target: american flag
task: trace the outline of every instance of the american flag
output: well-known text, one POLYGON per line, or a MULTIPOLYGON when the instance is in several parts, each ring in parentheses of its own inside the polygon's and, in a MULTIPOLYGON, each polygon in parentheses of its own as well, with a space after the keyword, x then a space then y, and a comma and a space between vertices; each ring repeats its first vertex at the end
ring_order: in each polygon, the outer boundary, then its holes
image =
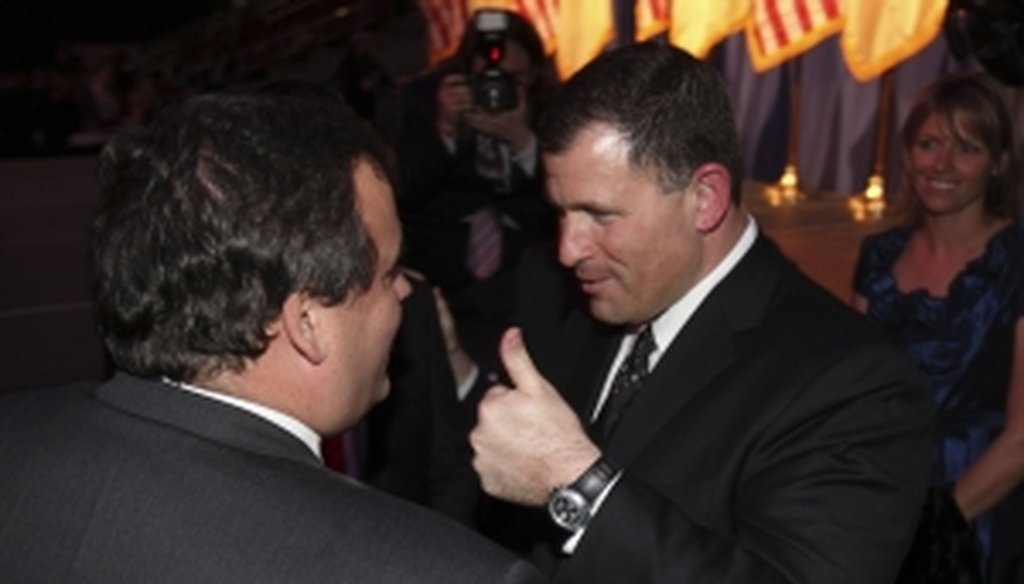
POLYGON ((839 31, 842 25, 840 0, 754 0, 752 15, 747 28, 747 41, 755 70, 760 72, 775 66, 792 57, 807 50, 826 37, 839 31))

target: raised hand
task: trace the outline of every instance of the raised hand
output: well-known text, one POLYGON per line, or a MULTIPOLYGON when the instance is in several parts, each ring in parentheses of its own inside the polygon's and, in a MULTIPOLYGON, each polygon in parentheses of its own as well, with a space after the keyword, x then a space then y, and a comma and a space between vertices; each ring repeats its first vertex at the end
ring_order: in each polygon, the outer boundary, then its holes
POLYGON ((461 118, 472 108, 472 96, 466 75, 454 73, 444 76, 440 81, 437 92, 437 124, 439 132, 445 136, 454 136, 457 132, 461 118))
POLYGON ((463 114, 467 124, 475 130, 503 141, 510 145, 515 152, 520 152, 528 146, 533 134, 529 121, 527 98, 524 90, 520 86, 518 104, 514 109, 497 113, 488 113, 478 108, 473 108, 463 114))
POLYGON ((500 356, 513 386, 495 385, 480 402, 477 425, 469 437, 475 452, 473 463, 485 491, 495 497, 525 505, 543 505, 555 487, 571 483, 600 456, 600 451, 588 438, 577 416, 554 388, 537 370, 523 343, 520 329, 512 328, 505 332, 500 345, 500 356))

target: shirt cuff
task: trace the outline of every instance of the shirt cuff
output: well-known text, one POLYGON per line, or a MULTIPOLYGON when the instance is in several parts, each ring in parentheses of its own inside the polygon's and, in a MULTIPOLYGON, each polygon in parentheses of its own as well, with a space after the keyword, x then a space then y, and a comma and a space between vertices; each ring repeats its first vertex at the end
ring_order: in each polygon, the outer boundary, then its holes
POLYGON ((457 142, 455 137, 442 134, 441 133, 440 137, 445 147, 449 154, 455 154, 457 147, 457 142))
POLYGON ((457 399, 460 401, 464 401, 474 386, 479 376, 480 369, 475 363, 469 372, 461 383, 456 387, 457 399))
POLYGON ((529 177, 533 177, 536 173, 537 169, 538 155, 538 146, 536 136, 531 133, 529 142, 525 148, 515 154, 513 158, 515 162, 529 177))

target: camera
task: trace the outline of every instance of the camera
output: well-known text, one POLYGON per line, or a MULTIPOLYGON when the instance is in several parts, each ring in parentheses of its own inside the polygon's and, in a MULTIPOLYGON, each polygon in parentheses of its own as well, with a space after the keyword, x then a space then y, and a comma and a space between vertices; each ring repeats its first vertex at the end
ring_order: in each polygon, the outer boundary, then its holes
POLYGON ((476 33, 476 52, 484 61, 484 67, 473 78, 473 96, 475 105, 490 113, 498 113, 514 109, 518 104, 518 90, 516 78, 501 68, 506 50, 506 38, 509 26, 508 15, 503 12, 491 10, 481 10, 475 15, 474 22, 476 33))

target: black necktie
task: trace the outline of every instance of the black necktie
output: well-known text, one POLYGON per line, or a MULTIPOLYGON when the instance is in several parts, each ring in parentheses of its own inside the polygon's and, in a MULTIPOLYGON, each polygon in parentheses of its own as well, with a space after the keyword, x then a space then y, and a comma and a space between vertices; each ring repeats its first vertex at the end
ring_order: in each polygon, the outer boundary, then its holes
POLYGON ((603 440, 607 440, 628 404, 636 394, 649 372, 648 362, 650 354, 657 348, 649 325, 645 325, 640 331, 633 346, 631 351, 621 363, 612 382, 609 394, 594 424, 595 428, 603 440))

